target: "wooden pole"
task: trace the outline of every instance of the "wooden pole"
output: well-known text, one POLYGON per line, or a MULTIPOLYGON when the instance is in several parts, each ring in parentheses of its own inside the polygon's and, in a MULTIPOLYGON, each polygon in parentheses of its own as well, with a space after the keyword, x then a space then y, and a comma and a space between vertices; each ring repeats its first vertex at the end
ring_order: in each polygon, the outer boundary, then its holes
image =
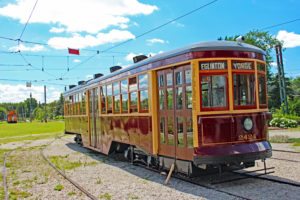
POLYGON ((170 170, 167 178, 165 182, 165 184, 168 184, 170 178, 175 166, 174 163, 173 163, 170 170))

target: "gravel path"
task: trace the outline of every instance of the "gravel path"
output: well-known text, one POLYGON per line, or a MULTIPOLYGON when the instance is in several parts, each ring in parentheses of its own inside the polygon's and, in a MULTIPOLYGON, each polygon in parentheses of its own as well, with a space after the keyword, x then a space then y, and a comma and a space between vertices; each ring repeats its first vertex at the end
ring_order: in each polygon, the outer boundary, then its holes
MULTIPOLYGON (((68 136, 63 139, 58 139, 44 150, 45 155, 49 158, 56 159, 65 166, 71 165, 76 167, 69 169, 65 169, 66 174, 99 199, 165 199, 167 200, 180 199, 239 199, 227 194, 198 186, 171 177, 168 185, 164 184, 166 176, 145 169, 141 167, 134 166, 127 162, 117 161, 106 156, 81 147, 73 142, 73 138, 68 136), (77 167, 74 165, 80 163, 77 167)), ((10 159, 9 177, 8 182, 10 191, 21 191, 30 194, 27 199, 77 199, 82 200, 89 199, 76 188, 54 171, 41 157, 39 153, 40 147, 52 140, 38 140, 28 144, 31 148, 14 152, 10 159), (59 191, 53 189, 59 184, 64 187, 59 191)), ((299 199, 300 195, 300 189, 296 187, 252 178, 216 185, 209 185, 225 191, 252 199, 299 199)), ((267 159, 267 167, 275 167, 275 173, 267 176, 290 181, 300 182, 300 163, 271 159, 267 159)), ((274 158, 283 158, 293 160, 300 160, 299 155, 277 152, 273 153, 274 158)), ((17 146, 11 144, 1 145, 0 148, 12 148, 17 146)), ((201 179, 202 183, 209 184, 210 176, 201 179)), ((257 162, 256 168, 262 168, 263 166, 262 162, 257 162)), ((248 170, 254 170, 254 167, 248 170)))

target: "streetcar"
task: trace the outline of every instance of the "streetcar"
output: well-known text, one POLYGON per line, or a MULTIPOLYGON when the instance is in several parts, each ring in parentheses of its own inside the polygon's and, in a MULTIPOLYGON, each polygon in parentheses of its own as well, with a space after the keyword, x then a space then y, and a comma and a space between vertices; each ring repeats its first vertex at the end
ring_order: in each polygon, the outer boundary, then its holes
POLYGON ((138 162, 162 170, 169 170, 174 163, 176 172, 194 176, 200 171, 216 168, 227 168, 240 169, 254 166, 256 160, 264 160, 272 156, 271 146, 268 140, 268 131, 267 122, 271 115, 267 108, 266 61, 266 54, 262 49, 248 44, 232 41, 212 41, 198 43, 150 57, 141 55, 134 58, 134 64, 123 69, 118 66, 111 67, 111 73, 106 75, 96 74, 94 79, 71 86, 64 92, 65 134, 76 134, 75 141, 85 147, 107 155, 116 152, 121 153, 132 162, 138 162))
POLYGON ((15 111, 8 111, 7 114, 7 122, 10 123, 17 123, 17 112, 15 111))

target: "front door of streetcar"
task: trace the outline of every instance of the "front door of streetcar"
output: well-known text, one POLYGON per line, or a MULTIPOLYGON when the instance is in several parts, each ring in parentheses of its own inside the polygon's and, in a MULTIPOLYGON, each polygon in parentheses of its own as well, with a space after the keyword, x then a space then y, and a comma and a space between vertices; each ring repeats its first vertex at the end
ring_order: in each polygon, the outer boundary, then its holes
POLYGON ((158 90, 158 98, 159 105, 158 122, 160 131, 159 154, 167 156, 174 157, 181 159, 193 159, 193 141, 192 108, 192 93, 191 70, 190 64, 184 66, 174 67, 158 71, 157 70, 158 90))
POLYGON ((89 90, 89 125, 90 129, 89 127, 90 134, 89 132, 90 140, 90 146, 95 147, 96 149, 97 145, 97 119, 99 114, 98 113, 98 88, 94 88, 94 89, 89 90))

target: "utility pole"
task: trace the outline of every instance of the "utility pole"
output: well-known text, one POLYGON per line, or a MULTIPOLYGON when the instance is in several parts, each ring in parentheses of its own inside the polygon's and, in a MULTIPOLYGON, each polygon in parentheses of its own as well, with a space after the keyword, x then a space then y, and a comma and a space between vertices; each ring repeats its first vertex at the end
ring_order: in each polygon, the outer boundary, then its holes
POLYGON ((30 91, 30 122, 32 122, 32 94, 30 91))
POLYGON ((44 85, 44 92, 45 106, 45 123, 47 123, 47 115, 46 102, 46 85, 44 85))
POLYGON ((280 44, 279 44, 275 46, 276 52, 277 61, 278 71, 278 75, 279 85, 280 95, 281 105, 284 104, 283 111, 284 113, 288 113, 288 105, 287 100, 286 89, 285 78, 283 65, 282 52, 282 48, 280 44))

